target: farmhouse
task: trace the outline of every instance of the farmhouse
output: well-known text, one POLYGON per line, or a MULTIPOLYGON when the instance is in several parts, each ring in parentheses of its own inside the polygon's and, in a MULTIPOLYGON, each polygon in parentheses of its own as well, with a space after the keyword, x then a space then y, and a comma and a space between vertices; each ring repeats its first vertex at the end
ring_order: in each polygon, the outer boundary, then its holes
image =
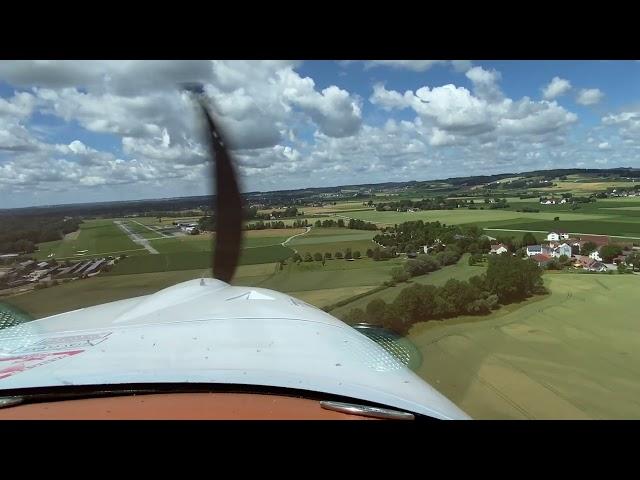
POLYGON ((590 271, 601 272, 605 272, 608 270, 606 266, 607 265, 605 265, 599 261, 594 260, 586 266, 586 269, 590 271))
POLYGON ((508 252, 508 250, 502 243, 494 245, 491 245, 490 254, 500 254, 508 252))
POLYGON ((589 254, 589 258, 595 260, 599 262, 602 262, 603 260, 600 255, 598 250, 595 250, 589 254))
POLYGON ((549 232, 546 238, 549 241, 558 241, 562 239, 564 240, 569 238, 569 234, 567 232, 560 230, 556 230, 558 231, 553 231, 549 232))
POLYGON ((532 257, 538 255, 542 255, 550 257, 558 258, 564 255, 570 258, 572 254, 571 246, 566 243, 563 243, 558 245, 551 242, 549 246, 543 245, 530 245, 526 247, 526 253, 528 257, 532 257))
POLYGON ((552 256, 558 258, 563 255, 565 255, 570 258, 572 256, 572 252, 571 247, 566 243, 564 243, 559 246, 553 249, 552 256))

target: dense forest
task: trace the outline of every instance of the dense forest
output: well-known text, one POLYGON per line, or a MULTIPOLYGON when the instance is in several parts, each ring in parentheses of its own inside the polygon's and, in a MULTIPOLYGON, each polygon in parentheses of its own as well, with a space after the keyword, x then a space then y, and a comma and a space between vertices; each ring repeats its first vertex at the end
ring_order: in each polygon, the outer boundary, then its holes
POLYGON ((0 220, 0 253, 34 253, 37 243, 58 240, 62 239, 65 234, 76 231, 79 227, 81 220, 77 218, 72 218, 60 216, 33 216, 3 215, 0 220))

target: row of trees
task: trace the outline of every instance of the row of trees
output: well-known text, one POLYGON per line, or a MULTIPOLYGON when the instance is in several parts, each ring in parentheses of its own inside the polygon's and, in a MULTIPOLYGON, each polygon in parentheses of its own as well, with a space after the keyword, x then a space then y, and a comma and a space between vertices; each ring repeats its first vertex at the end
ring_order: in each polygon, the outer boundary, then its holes
MULTIPOLYGON (((243 226, 244 230, 280 229, 291 228, 302 228, 310 226, 308 220, 304 219, 294 220, 291 225, 287 225, 284 221, 280 220, 269 221, 265 222, 261 220, 253 223, 248 223, 243 226)), ((201 231, 216 231, 216 222, 214 216, 206 216, 200 218, 198 222, 200 232, 201 231)))
POLYGON ((390 304, 378 298, 368 303, 366 309, 353 309, 346 315, 345 320, 351 323, 362 322, 377 324, 404 334, 417 322, 446 318, 462 315, 483 315, 502 304, 506 304, 521 300, 536 293, 543 293, 541 271, 535 262, 507 255, 499 255, 491 258, 486 273, 481 275, 472 277, 467 281, 451 279, 441 286, 415 284, 401 290, 397 297, 390 304))
POLYGON ((381 202, 376 204, 376 211, 405 211, 410 208, 417 208, 421 210, 430 210, 453 209, 468 204, 467 200, 455 199, 448 199, 442 196, 438 196, 433 198, 426 198, 414 201, 409 199, 404 199, 393 202, 381 202))
POLYGON ((345 223, 343 219, 338 219, 337 221, 332 219, 327 219, 325 220, 317 220, 314 224, 315 227, 330 228, 338 227, 343 228, 345 227, 345 223))
POLYGON ((369 230, 371 231, 379 229, 375 224, 361 220, 357 219, 350 219, 346 227, 350 229, 363 230, 369 230))
POLYGON ((299 253, 294 254, 292 260, 297 263, 306 262, 311 262, 315 261, 324 263, 327 260, 331 260, 335 257, 336 260, 343 259, 347 260, 354 259, 361 259, 361 252, 358 250, 353 251, 348 247, 344 252, 340 251, 336 251, 334 255, 330 252, 325 252, 323 255, 320 251, 313 254, 306 252, 303 257, 299 253))

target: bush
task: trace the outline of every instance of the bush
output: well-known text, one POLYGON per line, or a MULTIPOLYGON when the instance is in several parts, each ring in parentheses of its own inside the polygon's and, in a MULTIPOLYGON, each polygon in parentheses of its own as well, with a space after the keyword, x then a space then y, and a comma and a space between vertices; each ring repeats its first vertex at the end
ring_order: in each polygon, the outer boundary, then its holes
POLYGON ((335 254, 335 258, 338 259, 342 259, 343 257, 343 253, 341 251, 337 251, 335 254))
POLYGON ((323 259, 323 255, 321 253, 317 252, 314 255, 314 260, 317 261, 322 261, 323 259))
POLYGON ((307 262, 312 262, 313 260, 313 259, 312 255, 308 252, 305 254, 304 261, 307 262))
POLYGON ((366 321, 366 316, 363 310, 359 308, 355 308, 350 310, 345 316, 344 314, 343 320, 348 323, 362 323, 366 321))
POLYGON ((399 283, 406 282, 410 277, 409 273, 402 267, 397 267, 393 269, 392 268, 391 273, 392 279, 395 283, 399 283))
POLYGON ((359 250, 358 252, 357 250, 353 252, 353 258, 355 259, 359 259, 361 258, 361 254, 359 250))
POLYGON ((327 260, 331 260, 332 258, 332 254, 330 252, 326 252, 324 256, 325 259, 327 260))
POLYGON ((372 258, 373 256, 373 250, 370 248, 369 247, 366 251, 366 255, 368 258, 372 258))

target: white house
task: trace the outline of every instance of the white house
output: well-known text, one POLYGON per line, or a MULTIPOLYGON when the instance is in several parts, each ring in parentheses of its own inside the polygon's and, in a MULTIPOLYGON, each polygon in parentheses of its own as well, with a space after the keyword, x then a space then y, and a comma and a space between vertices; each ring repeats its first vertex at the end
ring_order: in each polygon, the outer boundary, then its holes
POLYGON ((589 254, 589 258, 593 259, 599 262, 602 262, 603 260, 597 250, 595 250, 589 254))
POLYGON ((491 249, 489 253, 492 254, 500 254, 508 252, 508 249, 502 244, 498 244, 496 245, 491 245, 491 249))
POLYGON ((572 250, 570 245, 564 243, 554 249, 552 255, 552 256, 558 258, 563 255, 565 255, 570 258, 571 258, 572 254, 572 250))
POLYGON ((546 238, 549 241, 557 241, 563 239, 567 239, 569 238, 569 234, 563 231, 557 230, 559 231, 553 231, 549 232, 546 238))

